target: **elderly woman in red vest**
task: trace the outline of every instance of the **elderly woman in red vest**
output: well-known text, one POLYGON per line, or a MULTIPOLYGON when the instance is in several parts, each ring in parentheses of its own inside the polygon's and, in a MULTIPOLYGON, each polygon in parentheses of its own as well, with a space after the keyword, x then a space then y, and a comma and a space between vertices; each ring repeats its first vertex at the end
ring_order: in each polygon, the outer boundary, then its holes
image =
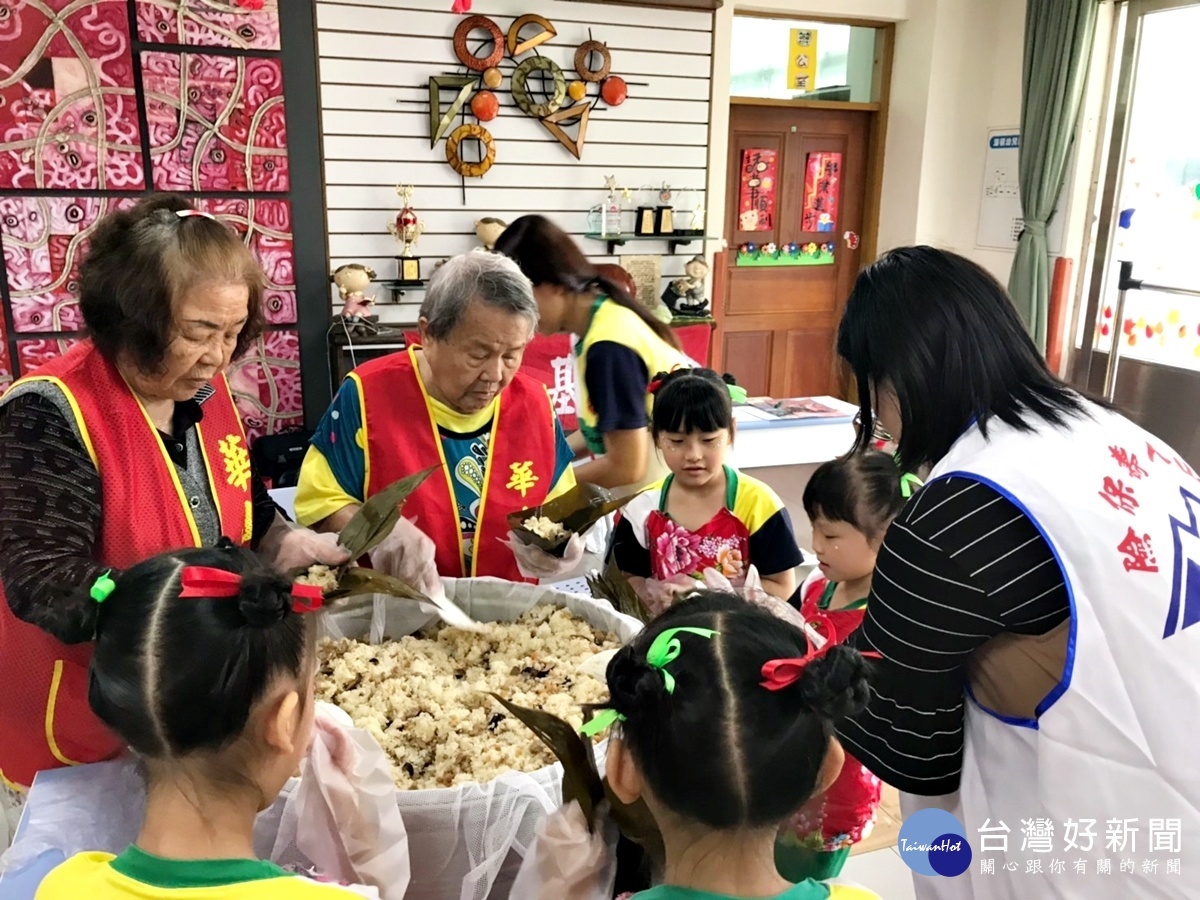
POLYGON ((359 366, 344 382, 317 430, 301 470, 295 504, 298 521, 338 532, 365 500, 395 480, 433 466, 442 468, 409 497, 395 533, 372 555, 372 564, 429 590, 436 588, 437 577, 492 576, 511 580, 558 575, 582 558, 582 541, 575 541, 565 561, 556 560, 536 548, 506 543, 508 514, 542 504, 574 486, 573 457, 542 382, 517 371, 539 320, 531 283, 511 260, 497 254, 475 252, 450 259, 433 274, 419 315, 420 344, 359 366))
POLYGON ((80 305, 89 335, 63 356, 15 383, 0 402, 0 703, 0 769, 11 800, 13 786, 28 786, 38 770, 106 759, 119 754, 121 744, 90 711, 86 696, 100 580, 162 551, 190 546, 213 546, 223 538, 252 547, 281 569, 316 562, 335 564, 345 559, 334 538, 289 525, 253 472, 245 435, 223 371, 261 333, 262 272, 237 234, 175 196, 156 196, 106 218, 97 228, 80 271, 80 305))

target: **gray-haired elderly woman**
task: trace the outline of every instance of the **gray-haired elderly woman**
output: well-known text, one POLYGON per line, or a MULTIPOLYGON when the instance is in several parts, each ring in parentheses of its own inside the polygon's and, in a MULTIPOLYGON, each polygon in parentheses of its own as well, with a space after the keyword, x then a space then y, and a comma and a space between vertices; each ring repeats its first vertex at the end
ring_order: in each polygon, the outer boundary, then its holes
POLYGON ((443 472, 430 478, 408 499, 396 530, 371 557, 374 566, 430 590, 437 577, 491 576, 513 580, 556 574, 580 558, 582 545, 573 546, 566 562, 550 559, 535 548, 506 545, 508 514, 541 504, 575 486, 571 452, 542 383, 518 372, 525 348, 534 336, 539 313, 530 282, 511 259, 485 252, 474 252, 450 259, 433 274, 419 318, 420 345, 361 365, 347 377, 318 427, 302 467, 295 504, 298 521, 324 530, 339 531, 365 500, 395 480, 436 465, 443 472))

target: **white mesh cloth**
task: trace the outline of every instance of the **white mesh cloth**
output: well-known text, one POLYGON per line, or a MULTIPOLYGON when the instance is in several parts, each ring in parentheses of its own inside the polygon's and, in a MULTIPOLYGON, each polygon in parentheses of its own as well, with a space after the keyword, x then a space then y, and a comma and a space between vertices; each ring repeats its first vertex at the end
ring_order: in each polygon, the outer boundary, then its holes
MULTIPOLYGON (((492 900, 506 897, 540 821, 561 802, 562 766, 554 765, 530 774, 508 773, 488 783, 433 790, 397 792, 397 801, 407 830, 412 871, 406 900, 492 900)), ((144 807, 144 790, 135 762, 123 760, 40 774, 30 793, 20 836, 2 863, 18 868, 46 850, 58 849, 68 855, 85 850, 122 851, 136 837, 144 807)), ((596 627, 613 632, 625 642, 638 632, 641 623, 617 612, 607 603, 542 587, 490 579, 446 579, 447 597, 479 621, 512 621, 537 604, 560 604, 596 627)), ((432 615, 409 602, 376 596, 324 618, 329 634, 379 641, 411 633, 430 621, 432 615)), ((255 841, 258 854, 288 868, 306 871, 311 863, 295 843, 295 805, 288 803, 299 781, 292 780, 256 824, 255 841)), ((598 762, 603 765, 603 746, 597 747, 598 762)))

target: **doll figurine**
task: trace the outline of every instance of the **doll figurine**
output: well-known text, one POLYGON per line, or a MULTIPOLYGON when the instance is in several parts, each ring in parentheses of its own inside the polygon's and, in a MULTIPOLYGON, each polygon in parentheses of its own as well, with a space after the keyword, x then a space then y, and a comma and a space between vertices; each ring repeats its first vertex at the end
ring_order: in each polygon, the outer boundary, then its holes
POLYGON ((341 315, 348 330, 353 335, 360 336, 377 334, 379 330, 371 313, 371 309, 375 301, 374 295, 367 295, 365 291, 375 277, 375 272, 370 268, 357 263, 341 265, 332 275, 331 279, 336 286, 343 304, 341 315))
POLYGON ((484 217, 474 222, 475 232, 484 249, 492 252, 497 241, 508 225, 503 220, 492 217, 484 217))
POLYGON ((705 296, 705 284, 709 268, 704 256, 697 255, 687 262, 684 267, 685 276, 669 283, 661 298, 675 316, 700 317, 708 315, 708 302, 705 296))

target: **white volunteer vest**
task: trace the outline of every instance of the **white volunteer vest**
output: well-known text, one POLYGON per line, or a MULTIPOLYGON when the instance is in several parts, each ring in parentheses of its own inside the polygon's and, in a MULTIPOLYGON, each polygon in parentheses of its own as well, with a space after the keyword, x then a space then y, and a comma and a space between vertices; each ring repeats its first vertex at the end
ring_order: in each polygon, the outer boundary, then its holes
POLYGON ((997 421, 989 423, 987 440, 974 425, 935 468, 930 480, 960 475, 991 485, 1025 511, 1047 539, 1066 576, 1073 610, 1066 668, 1062 683, 1040 704, 1037 721, 1002 720, 968 697, 960 791, 944 798, 902 796, 904 815, 929 805, 949 809, 962 821, 975 855, 969 872, 956 878, 914 877, 918 898, 998 900, 1200 898, 1200 576, 1200 480, 1174 451, 1123 417, 1088 404, 1091 418, 1073 419, 1066 429, 1040 425, 1035 433, 1021 433, 997 421), (1065 824, 1094 818, 1092 847, 1082 836, 1067 850, 1065 824), (1123 850, 1108 846, 1109 820, 1132 820, 1116 829, 1126 837, 1123 850), (1024 850, 1023 820, 1050 819, 1052 835, 1035 827, 1024 850), (994 859, 995 875, 981 872, 981 860, 994 859), (1112 874, 1097 873, 1104 859, 1110 860, 1112 874), (1180 860, 1180 873, 1170 873, 1171 860, 1180 860), (1157 860, 1157 871, 1148 871, 1145 860, 1157 860), (1076 873, 1077 860, 1083 860, 1085 874, 1076 873), (1006 833, 1007 853, 997 849, 1006 833), (1121 870, 1133 859, 1133 873, 1121 870), (1039 860, 1041 873, 1029 869, 1039 860))

